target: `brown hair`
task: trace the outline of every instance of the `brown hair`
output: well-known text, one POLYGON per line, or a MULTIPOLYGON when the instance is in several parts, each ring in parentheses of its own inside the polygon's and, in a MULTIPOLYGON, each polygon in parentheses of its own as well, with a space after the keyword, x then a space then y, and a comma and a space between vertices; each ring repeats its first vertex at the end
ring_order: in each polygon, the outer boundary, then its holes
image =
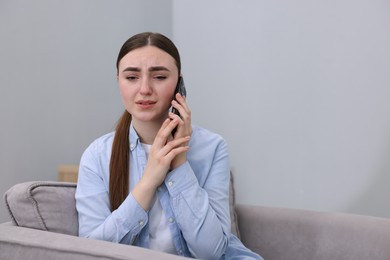
MULTIPOLYGON (((111 211, 116 210, 126 198, 129 192, 129 152, 130 148, 129 143, 129 132, 131 121, 131 114, 127 111, 125 111, 117 123, 115 134, 113 142, 110 163, 109 197, 110 201, 111 211)), ((161 34, 157 33, 146 32, 144 33, 136 34, 130 38, 124 43, 119 52, 116 64, 117 72, 119 75, 119 65, 120 61, 126 54, 135 49, 147 46, 154 46, 164 51, 170 55, 175 59, 179 74, 180 76, 181 68, 180 56, 176 47, 171 40, 161 34)))

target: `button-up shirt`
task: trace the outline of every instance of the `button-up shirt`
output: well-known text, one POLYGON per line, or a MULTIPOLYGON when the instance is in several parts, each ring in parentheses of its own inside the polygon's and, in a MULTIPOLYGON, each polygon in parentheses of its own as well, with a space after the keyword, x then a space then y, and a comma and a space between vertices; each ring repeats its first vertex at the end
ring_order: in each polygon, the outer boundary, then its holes
MULTIPOLYGON (((241 250, 243 255, 252 255, 243 246, 230 232, 230 222, 228 198, 229 194, 230 169, 227 144, 222 137, 205 129, 194 126, 186 162, 168 173, 164 181, 156 191, 156 195, 160 202, 173 238, 173 243, 179 255, 208 259, 216 259, 223 258, 226 251, 233 256, 241 250)), ((109 166, 114 132, 105 135, 95 140, 83 153, 80 163, 78 182, 76 193, 76 204, 79 221, 79 236, 87 237, 149 248, 148 212, 143 209, 134 198, 131 192, 143 175, 147 162, 147 155, 132 124, 129 131, 130 150, 130 193, 121 205, 111 213, 109 199, 109 166)))

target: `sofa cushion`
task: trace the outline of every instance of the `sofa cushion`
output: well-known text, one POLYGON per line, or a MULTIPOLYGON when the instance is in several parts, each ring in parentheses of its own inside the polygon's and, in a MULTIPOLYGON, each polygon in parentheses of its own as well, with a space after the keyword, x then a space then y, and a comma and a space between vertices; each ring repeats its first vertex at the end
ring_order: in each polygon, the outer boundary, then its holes
POLYGON ((76 183, 52 182, 26 182, 24 183, 16 184, 5 193, 5 202, 13 223, 18 226, 20 226, 59 233, 74 235, 78 236, 78 219, 75 204, 75 197, 76 183))

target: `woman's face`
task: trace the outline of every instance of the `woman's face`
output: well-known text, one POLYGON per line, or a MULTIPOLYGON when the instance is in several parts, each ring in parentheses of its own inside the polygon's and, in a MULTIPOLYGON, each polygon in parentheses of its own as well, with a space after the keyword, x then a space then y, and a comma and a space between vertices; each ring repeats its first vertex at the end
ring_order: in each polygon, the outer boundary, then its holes
POLYGON ((133 120, 142 121, 149 121, 162 122, 167 116, 167 115, 178 79, 178 70, 174 58, 167 53, 156 47, 152 46, 147 46, 133 50, 128 53, 120 60, 118 68, 118 81, 123 103, 126 109, 132 116, 133 120))

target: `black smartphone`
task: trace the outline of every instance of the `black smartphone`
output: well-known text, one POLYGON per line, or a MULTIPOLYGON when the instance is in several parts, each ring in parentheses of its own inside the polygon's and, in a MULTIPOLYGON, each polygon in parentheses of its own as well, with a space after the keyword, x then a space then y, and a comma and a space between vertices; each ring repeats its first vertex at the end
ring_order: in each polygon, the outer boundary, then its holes
MULTIPOLYGON (((183 77, 180 76, 174 93, 173 99, 176 100, 176 94, 179 93, 183 96, 186 97, 187 93, 186 94, 186 89, 184 83, 183 77)), ((172 108, 171 112, 176 114, 176 115, 180 116, 180 114, 178 110, 173 107, 172 108)), ((174 136, 177 130, 177 128, 174 128, 172 132, 172 136, 174 136)))
MULTIPOLYGON (((180 76, 175 90, 173 99, 176 100, 176 94, 179 93, 183 96, 186 97, 186 89, 184 83, 183 77, 180 76)), ((176 115, 180 116, 180 114, 178 110, 172 107, 172 108, 171 112, 176 114, 176 115)))

